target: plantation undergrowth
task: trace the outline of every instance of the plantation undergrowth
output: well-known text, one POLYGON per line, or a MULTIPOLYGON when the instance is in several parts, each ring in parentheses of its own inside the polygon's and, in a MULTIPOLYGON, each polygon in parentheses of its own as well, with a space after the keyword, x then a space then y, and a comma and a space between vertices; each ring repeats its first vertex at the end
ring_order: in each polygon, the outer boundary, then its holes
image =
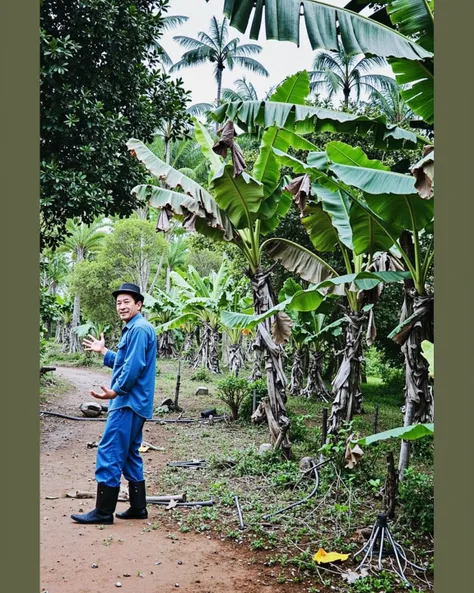
MULTIPOLYGON (((364 414, 356 417, 350 426, 346 426, 339 440, 323 450, 326 459, 332 459, 319 469, 319 484, 316 494, 306 502, 285 512, 271 516, 279 510, 306 497, 314 488, 314 478, 308 478, 299 469, 299 460, 304 457, 320 458, 322 411, 325 404, 301 398, 288 397, 287 408, 292 421, 291 435, 293 458, 290 462, 273 450, 259 455, 259 446, 269 440, 267 424, 255 426, 245 416, 236 421, 166 425, 166 461, 206 460, 199 469, 165 466, 159 474, 146 476, 152 491, 171 493, 186 492, 188 501, 214 500, 214 506, 173 510, 164 517, 171 538, 190 531, 211 533, 246 550, 277 573, 277 582, 304 582, 309 592, 325 591, 330 585, 337 591, 395 593, 405 589, 390 567, 390 559, 384 560, 384 571, 375 571, 350 585, 342 579, 342 574, 355 569, 351 556, 363 546, 379 513, 384 511, 383 491, 387 468, 386 456, 391 450, 397 461, 400 442, 394 439, 366 447, 361 461, 351 470, 343 467, 346 435, 365 436, 374 433, 374 410, 378 405, 378 432, 401 425, 403 394, 390 391, 380 380, 369 378, 369 382, 362 385, 364 414), (312 558, 319 548, 351 555, 346 562, 319 566, 312 558), (240 529, 235 500, 237 495, 242 510, 245 529, 240 529)), ((409 560, 428 568, 426 573, 406 571, 415 591, 428 591, 432 588, 433 548, 433 441, 428 437, 415 444, 409 476, 400 486, 395 518, 389 522, 392 534, 403 547, 409 560)), ((223 375, 196 378, 196 371, 182 364, 179 404, 184 418, 197 418, 204 409, 216 408, 218 414, 229 413, 224 403, 216 397, 216 388, 223 375), (198 386, 208 387, 209 395, 194 395, 198 386)), ((155 398, 155 410, 166 397, 174 398, 178 361, 159 359, 155 398)), ((177 418, 177 413, 162 414, 164 419, 177 418)), ((248 400, 243 409, 251 410, 248 400)))

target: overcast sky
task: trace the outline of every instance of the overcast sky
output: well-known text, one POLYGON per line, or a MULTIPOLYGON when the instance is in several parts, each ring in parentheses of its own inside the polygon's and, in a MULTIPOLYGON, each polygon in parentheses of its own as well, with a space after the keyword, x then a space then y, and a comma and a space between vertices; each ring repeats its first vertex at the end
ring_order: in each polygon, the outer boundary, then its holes
MULTIPOLYGON (((233 28, 229 28, 229 39, 238 37, 242 43, 257 43, 263 47, 262 52, 254 57, 260 61, 270 74, 268 78, 243 69, 235 67, 232 71, 225 69, 223 75, 223 87, 233 88, 234 81, 245 76, 254 86, 259 97, 263 97, 267 90, 280 82, 287 76, 303 69, 311 69, 313 54, 304 26, 302 26, 300 36, 300 48, 292 43, 265 39, 263 27, 258 41, 252 40, 233 28)), ((161 42, 173 61, 177 62, 186 50, 173 40, 173 36, 182 35, 196 38, 199 31, 208 32, 210 19, 215 16, 222 21, 224 0, 211 0, 207 3, 203 0, 171 0, 168 15, 184 15, 189 16, 189 20, 184 24, 164 34, 161 42)), ((181 77, 187 89, 192 91, 192 103, 211 102, 215 99, 217 86, 213 76, 213 65, 205 65, 184 69, 176 73, 175 77, 181 77)), ((327 3, 336 6, 342 6, 347 4, 347 0, 328 0, 327 3)))

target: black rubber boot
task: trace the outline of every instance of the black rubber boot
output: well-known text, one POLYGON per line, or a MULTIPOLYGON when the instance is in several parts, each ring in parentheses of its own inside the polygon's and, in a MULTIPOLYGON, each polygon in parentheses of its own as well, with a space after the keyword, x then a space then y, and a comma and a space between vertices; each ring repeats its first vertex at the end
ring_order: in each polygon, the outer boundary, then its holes
POLYGON ((91 512, 84 514, 74 514, 70 517, 75 521, 82 524, 111 524, 114 520, 114 513, 116 506, 119 493, 120 487, 111 487, 107 486, 103 483, 99 483, 97 489, 96 508, 91 512))
POLYGON ((116 513, 116 517, 122 519, 146 519, 148 515, 146 507, 146 501, 145 480, 135 482, 129 482, 129 492, 130 506, 128 510, 120 513, 116 513))

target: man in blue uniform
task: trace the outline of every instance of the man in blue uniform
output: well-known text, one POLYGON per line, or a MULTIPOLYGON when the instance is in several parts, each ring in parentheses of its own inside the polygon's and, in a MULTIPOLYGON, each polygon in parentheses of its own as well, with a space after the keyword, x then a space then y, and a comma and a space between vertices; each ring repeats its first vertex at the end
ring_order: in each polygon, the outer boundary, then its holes
POLYGON ((125 324, 116 352, 106 349, 103 333, 98 340, 92 336, 82 342, 86 350, 104 354, 104 365, 113 369, 110 388, 101 385, 101 394, 91 390, 90 395, 101 400, 110 400, 105 428, 98 447, 95 476, 97 483, 96 508, 89 513, 71 515, 72 519, 80 523, 113 523, 122 474, 129 483, 130 509, 115 516, 124 519, 147 519, 145 485, 142 459, 138 451, 142 441, 142 431, 145 420, 152 417, 156 368, 156 335, 153 327, 140 312, 144 299, 137 284, 125 283, 113 294, 116 299, 117 313, 125 324))

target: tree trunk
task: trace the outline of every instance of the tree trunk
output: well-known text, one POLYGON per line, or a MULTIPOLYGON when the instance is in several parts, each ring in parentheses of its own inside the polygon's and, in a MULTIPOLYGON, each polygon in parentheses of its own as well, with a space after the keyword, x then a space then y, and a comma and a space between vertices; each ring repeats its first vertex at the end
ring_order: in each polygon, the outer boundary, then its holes
POLYGON ((250 381, 253 382, 258 380, 262 378, 261 365, 262 367, 262 352, 256 349, 252 352, 254 352, 254 357, 252 371, 250 378, 250 381))
MULTIPOLYGON (((257 326, 257 333, 254 343, 254 349, 259 350, 263 353, 267 383, 268 397, 268 404, 271 411, 271 418, 267 413, 267 419, 269 427, 271 440, 274 447, 281 446, 284 456, 289 459, 291 455, 291 445, 288 435, 289 420, 286 411, 286 387, 287 381, 284 373, 282 361, 282 348, 273 341, 271 330, 272 319, 268 318, 257 326)), ((275 301, 271 287, 269 273, 258 269, 255 274, 249 274, 252 288, 255 314, 259 315, 267 311, 273 306, 275 301)))
POLYGON ((235 344, 229 344, 229 371, 236 377, 238 377, 239 371, 243 367, 244 363, 242 354, 241 345, 242 339, 240 339, 239 343, 235 344))
MULTIPOLYGON (((72 317, 71 330, 69 334, 69 347, 68 349, 69 353, 74 353, 82 351, 80 340, 77 335, 74 329, 79 326, 80 320, 80 295, 75 294, 74 298, 73 313, 72 317)), ((78 247, 75 252, 76 258, 76 264, 82 262, 84 259, 84 248, 78 247)))
MULTIPOLYGON (((410 329, 409 333, 401 347, 405 360, 405 408, 403 425, 408 426, 415 423, 426 423, 433 422, 434 414, 434 399, 433 386, 430 380, 428 363, 422 354, 421 345, 423 340, 433 341, 433 296, 419 296, 413 287, 405 292, 405 297, 402 312, 401 321, 407 319, 410 315, 418 313, 416 321, 410 329)), ((401 481, 409 465, 411 448, 411 443, 407 441, 402 441, 400 452, 398 472, 401 481)))
POLYGON ((194 331, 186 332, 183 347, 183 354, 182 356, 184 360, 189 361, 193 360, 196 354, 195 352, 194 335, 194 331))
POLYGON ((165 331, 160 334, 158 344, 158 352, 160 357, 169 358, 173 358, 176 354, 176 350, 173 339, 171 331, 165 331))
POLYGON ((209 365, 208 367, 211 373, 220 373, 219 364, 219 332, 217 327, 215 327, 210 329, 209 357, 209 365))
POLYGON ((291 370, 290 388, 289 389, 292 396, 298 396, 302 394, 304 381, 304 368, 305 348, 295 348, 293 352, 293 362, 291 370))
POLYGON ((71 330, 69 333, 69 344, 68 353, 76 353, 82 351, 80 340, 76 333, 74 329, 78 327, 80 323, 80 296, 76 294, 74 298, 74 302, 72 319, 71 330))
POLYGON ((308 372, 307 384, 301 395, 302 395, 309 399, 314 397, 327 403, 330 401, 330 394, 326 387, 326 386, 322 377, 322 362, 324 355, 321 351, 311 351, 308 372))
POLYGON ((361 411, 362 394, 360 390, 361 376, 361 363, 363 359, 362 340, 364 322, 367 316, 362 312, 352 312, 345 315, 346 325, 346 342, 343 353, 343 359, 333 382, 333 401, 329 423, 328 434, 337 434, 340 426, 343 421, 349 422, 353 418, 354 414, 361 411))
POLYGON ((196 368, 202 367, 207 369, 212 373, 219 373, 218 347, 219 345, 219 336, 217 328, 212 328, 208 323, 204 323, 202 330, 201 341, 197 355, 193 366, 196 368))

